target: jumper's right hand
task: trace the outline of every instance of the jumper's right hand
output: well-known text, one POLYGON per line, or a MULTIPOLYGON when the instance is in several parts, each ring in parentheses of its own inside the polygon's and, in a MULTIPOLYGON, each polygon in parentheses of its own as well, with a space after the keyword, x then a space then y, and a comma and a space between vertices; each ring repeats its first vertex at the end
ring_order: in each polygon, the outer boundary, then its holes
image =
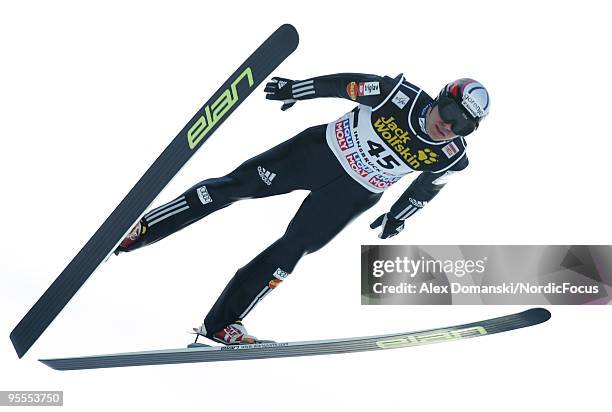
POLYGON ((271 100, 279 100, 284 102, 280 109, 284 111, 290 108, 295 104, 296 100, 293 98, 292 87, 295 81, 288 79, 276 77, 273 77, 270 82, 267 83, 265 87, 266 99, 271 100))
POLYGON ((395 236, 401 232, 404 228, 404 220, 394 218, 390 213, 379 215, 379 217, 375 221, 370 224, 370 229, 375 229, 381 227, 381 231, 378 236, 378 237, 382 239, 386 239, 395 236))

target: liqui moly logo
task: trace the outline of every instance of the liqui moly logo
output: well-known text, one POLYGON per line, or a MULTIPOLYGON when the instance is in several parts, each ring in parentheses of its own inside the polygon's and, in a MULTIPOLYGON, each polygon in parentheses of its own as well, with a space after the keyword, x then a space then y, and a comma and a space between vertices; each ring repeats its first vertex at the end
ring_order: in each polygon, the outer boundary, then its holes
POLYGON ((371 177, 368 182, 373 186, 379 189, 386 189, 399 180, 399 177, 389 177, 381 175, 378 175, 371 177))
POLYGON ((338 144, 341 150, 344 151, 354 147, 354 141, 351 133, 349 119, 343 119, 345 120, 338 121, 335 125, 335 133, 338 144))
POLYGON ((351 153, 345 156, 351 169, 357 173, 362 177, 368 176, 370 172, 363 164, 360 157, 357 153, 351 153))

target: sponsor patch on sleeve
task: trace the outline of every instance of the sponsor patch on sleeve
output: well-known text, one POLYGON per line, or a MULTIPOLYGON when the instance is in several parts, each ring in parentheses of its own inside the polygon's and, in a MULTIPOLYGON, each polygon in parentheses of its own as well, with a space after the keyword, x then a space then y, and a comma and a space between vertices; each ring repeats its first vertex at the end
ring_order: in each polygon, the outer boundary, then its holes
POLYGON ((350 99, 354 101, 357 99, 358 93, 358 84, 354 81, 350 81, 352 82, 349 82, 346 88, 347 93, 350 99))
POLYGON ((285 271, 280 268, 277 268, 273 275, 275 278, 281 281, 287 278, 289 274, 289 273, 285 271))
POLYGON ((358 95, 361 96, 380 95, 380 87, 379 82, 360 82, 358 88, 358 95))
POLYGON ((454 142, 450 142, 450 143, 443 147, 442 150, 449 160, 451 158, 459 152, 459 150, 457 146, 454 142))
POLYGON ((392 101, 398 108, 403 109, 410 100, 410 98, 400 90, 401 91, 397 91, 397 92, 393 98, 392 101))
POLYGON ((270 289, 274 289, 283 281, 275 278, 271 280, 270 279, 268 286, 270 289))

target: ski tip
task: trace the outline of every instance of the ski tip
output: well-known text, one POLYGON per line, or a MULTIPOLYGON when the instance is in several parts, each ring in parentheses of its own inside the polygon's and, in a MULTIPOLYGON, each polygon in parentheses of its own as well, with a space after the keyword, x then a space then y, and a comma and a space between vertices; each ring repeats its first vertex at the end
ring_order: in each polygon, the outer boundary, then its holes
POLYGON ((543 323, 544 322, 548 321, 551 317, 551 312, 544 308, 533 308, 524 312, 524 314, 530 318, 533 322, 535 324, 543 323))
POLYGON ((290 43, 294 45, 293 49, 294 51, 299 43, 299 35, 296 28, 292 25, 288 23, 282 25, 276 30, 275 34, 281 35, 287 39, 290 43))
POLYGON ((51 360, 43 359, 39 359, 39 363, 40 362, 51 368, 55 370, 63 370, 59 368, 55 367, 52 361, 51 363, 51 360))
POLYGON ((76 369, 65 365, 65 361, 69 359, 39 359, 37 360, 52 369, 58 371, 63 371, 74 370, 76 369))

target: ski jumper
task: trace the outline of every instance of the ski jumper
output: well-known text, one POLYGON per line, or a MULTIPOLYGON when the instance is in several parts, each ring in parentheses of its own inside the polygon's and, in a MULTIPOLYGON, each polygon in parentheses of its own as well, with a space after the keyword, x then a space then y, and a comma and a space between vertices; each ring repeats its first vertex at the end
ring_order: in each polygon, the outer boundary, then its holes
POLYGON ((400 75, 394 78, 351 73, 317 77, 292 83, 293 99, 300 100, 322 97, 340 97, 357 102, 358 106, 338 119, 326 125, 314 126, 271 149, 248 160, 226 176, 205 180, 197 184, 172 201, 148 212, 142 220, 146 233, 129 250, 155 242, 239 200, 272 196, 302 189, 310 192, 280 238, 238 271, 225 288, 203 322, 208 336, 230 324, 243 319, 259 302, 291 273, 301 257, 322 248, 351 221, 376 203, 386 189, 405 175, 416 171, 421 173, 392 207, 390 213, 398 219, 406 219, 419 211, 437 194, 451 174, 467 167, 466 144, 462 137, 442 142, 433 141, 425 131, 425 115, 434 100, 419 88, 409 83, 400 75))

